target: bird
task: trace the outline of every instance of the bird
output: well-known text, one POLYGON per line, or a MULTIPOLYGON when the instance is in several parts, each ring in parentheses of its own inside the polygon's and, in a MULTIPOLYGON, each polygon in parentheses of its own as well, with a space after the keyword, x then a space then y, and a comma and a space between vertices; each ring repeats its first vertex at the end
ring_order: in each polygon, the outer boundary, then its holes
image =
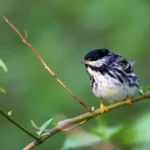
POLYGON ((111 103, 123 100, 127 101, 126 102, 126 104, 131 104, 131 98, 135 96, 136 91, 137 91, 139 86, 139 82, 137 77, 135 73, 133 71, 133 67, 135 63, 135 61, 128 61, 123 57, 119 55, 104 48, 105 49, 96 49, 89 52, 88 52, 80 62, 80 63, 84 64, 88 73, 90 77, 90 84, 94 95, 100 99, 100 111, 102 114, 109 109, 103 104, 103 100, 111 103))

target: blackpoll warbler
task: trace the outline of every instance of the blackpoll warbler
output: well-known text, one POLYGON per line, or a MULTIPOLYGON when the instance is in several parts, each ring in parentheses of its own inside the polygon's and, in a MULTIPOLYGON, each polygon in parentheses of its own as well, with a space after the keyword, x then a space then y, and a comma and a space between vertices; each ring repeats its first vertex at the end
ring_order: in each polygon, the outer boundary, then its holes
POLYGON ((133 61, 129 61, 129 62, 121 56, 112 52, 111 52, 107 49, 99 49, 91 51, 90 52, 86 54, 83 60, 81 60, 81 63, 84 63, 88 72, 90 76, 91 85, 93 93, 99 98, 100 98, 100 109, 101 113, 104 113, 104 111, 107 111, 107 108, 103 105, 102 100, 106 100, 110 102, 118 101, 127 99, 126 100, 126 104, 131 104, 131 99, 129 98, 134 96, 139 86, 137 77, 136 76, 133 72, 132 66, 136 63, 133 61))

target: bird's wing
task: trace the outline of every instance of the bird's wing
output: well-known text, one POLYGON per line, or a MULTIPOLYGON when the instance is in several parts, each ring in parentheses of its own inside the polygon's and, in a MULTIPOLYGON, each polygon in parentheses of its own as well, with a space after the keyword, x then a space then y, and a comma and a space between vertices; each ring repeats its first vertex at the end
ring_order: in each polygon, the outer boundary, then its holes
POLYGON ((132 60, 133 61, 129 61, 129 64, 131 65, 132 69, 136 63, 136 61, 132 60))
POLYGON ((133 66, 135 65, 135 61, 129 61, 129 62, 125 59, 119 59, 121 60, 116 63, 121 67, 122 67, 122 68, 125 72, 129 73, 133 72, 133 66))

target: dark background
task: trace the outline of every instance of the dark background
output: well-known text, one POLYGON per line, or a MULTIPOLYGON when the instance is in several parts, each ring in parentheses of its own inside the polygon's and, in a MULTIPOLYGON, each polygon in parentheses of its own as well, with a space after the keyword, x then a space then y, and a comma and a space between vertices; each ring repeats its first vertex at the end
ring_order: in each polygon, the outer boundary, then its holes
MULTIPOLYGON (((12 117, 29 130, 36 134, 36 130, 31 125, 30 120, 34 120, 36 124, 40 126, 47 120, 51 118, 58 118, 54 122, 63 119, 62 115, 68 118, 76 116, 87 111, 73 99, 49 74, 44 68, 31 50, 25 45, 21 41, 14 31, 7 25, 3 18, 5 15, 23 34, 26 29, 28 33, 28 39, 41 55, 50 67, 63 82, 80 98, 91 107, 99 108, 99 100, 93 94, 90 88, 89 79, 84 67, 77 62, 90 50, 100 48, 107 48, 114 52, 118 53, 129 60, 136 60, 135 70, 140 82, 140 86, 148 86, 150 82, 150 71, 149 67, 150 63, 150 1, 146 0, 113 0, 78 0, 74 1, 64 0, 12 0, 0 0, 0 57, 6 64, 9 70, 7 74, 0 70, 0 86, 4 87, 8 94, 0 94, 0 107, 7 112, 12 110, 12 117)), ((99 141, 104 140, 107 141, 104 145, 110 143, 122 149, 141 150, 149 150, 150 144, 150 116, 149 101, 142 101, 135 104, 111 111, 101 117, 95 118, 81 127, 78 131, 83 130, 89 134, 90 142, 93 138, 90 135, 98 136, 99 141), (123 126, 110 140, 103 139, 100 135, 96 134, 93 130, 98 130, 97 127, 101 128, 101 124, 107 124, 107 131, 113 127, 123 126)), ((13 150, 22 149, 25 145, 34 140, 9 122, 4 117, 0 115, 0 149, 3 150, 15 149, 13 150)), ((36 148, 38 150, 47 150, 51 149, 58 150, 62 148, 66 139, 70 138, 69 133, 62 133, 54 136, 44 143, 36 148)), ((97 146, 94 144, 86 147, 85 150, 94 149, 108 149, 108 147, 102 148, 100 141, 97 146)), ((79 143, 74 149, 79 150, 83 150, 82 143, 79 139, 82 144, 78 149, 79 143)), ((70 146, 75 145, 72 142, 70 146)))

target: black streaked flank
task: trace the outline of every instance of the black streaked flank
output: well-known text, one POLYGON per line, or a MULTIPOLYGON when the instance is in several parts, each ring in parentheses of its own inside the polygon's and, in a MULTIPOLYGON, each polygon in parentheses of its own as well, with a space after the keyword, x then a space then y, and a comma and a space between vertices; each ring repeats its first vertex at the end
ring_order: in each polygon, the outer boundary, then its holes
POLYGON ((123 78, 119 75, 117 73, 116 75, 119 81, 123 84, 124 82, 123 78))
POLYGON ((91 85, 92 89, 95 82, 95 78, 94 80, 93 76, 90 76, 91 85))
MULTIPOLYGON (((119 73, 123 80, 126 80, 124 81, 129 82, 128 76, 121 70, 117 68, 114 68, 115 72, 116 72, 119 73)), ((116 74, 117 73, 115 73, 115 74, 116 74)))
POLYGON ((137 77, 135 76, 129 75, 129 78, 135 82, 137 79, 137 77))
POLYGON ((135 76, 131 75, 127 75, 123 72, 125 71, 122 71, 116 68, 113 69, 118 72, 126 82, 130 87, 134 87, 134 86, 138 87, 138 84, 136 83, 137 79, 138 78, 134 75, 135 76))
POLYGON ((113 78, 116 79, 116 76, 114 75, 109 71, 108 70, 108 75, 113 78))
POLYGON ((135 85, 138 89, 139 85, 136 83, 129 83, 128 85, 131 87, 135 87, 135 85))
POLYGON ((114 68, 114 70, 120 74, 123 78, 127 78, 127 75, 121 70, 117 68, 114 68))

